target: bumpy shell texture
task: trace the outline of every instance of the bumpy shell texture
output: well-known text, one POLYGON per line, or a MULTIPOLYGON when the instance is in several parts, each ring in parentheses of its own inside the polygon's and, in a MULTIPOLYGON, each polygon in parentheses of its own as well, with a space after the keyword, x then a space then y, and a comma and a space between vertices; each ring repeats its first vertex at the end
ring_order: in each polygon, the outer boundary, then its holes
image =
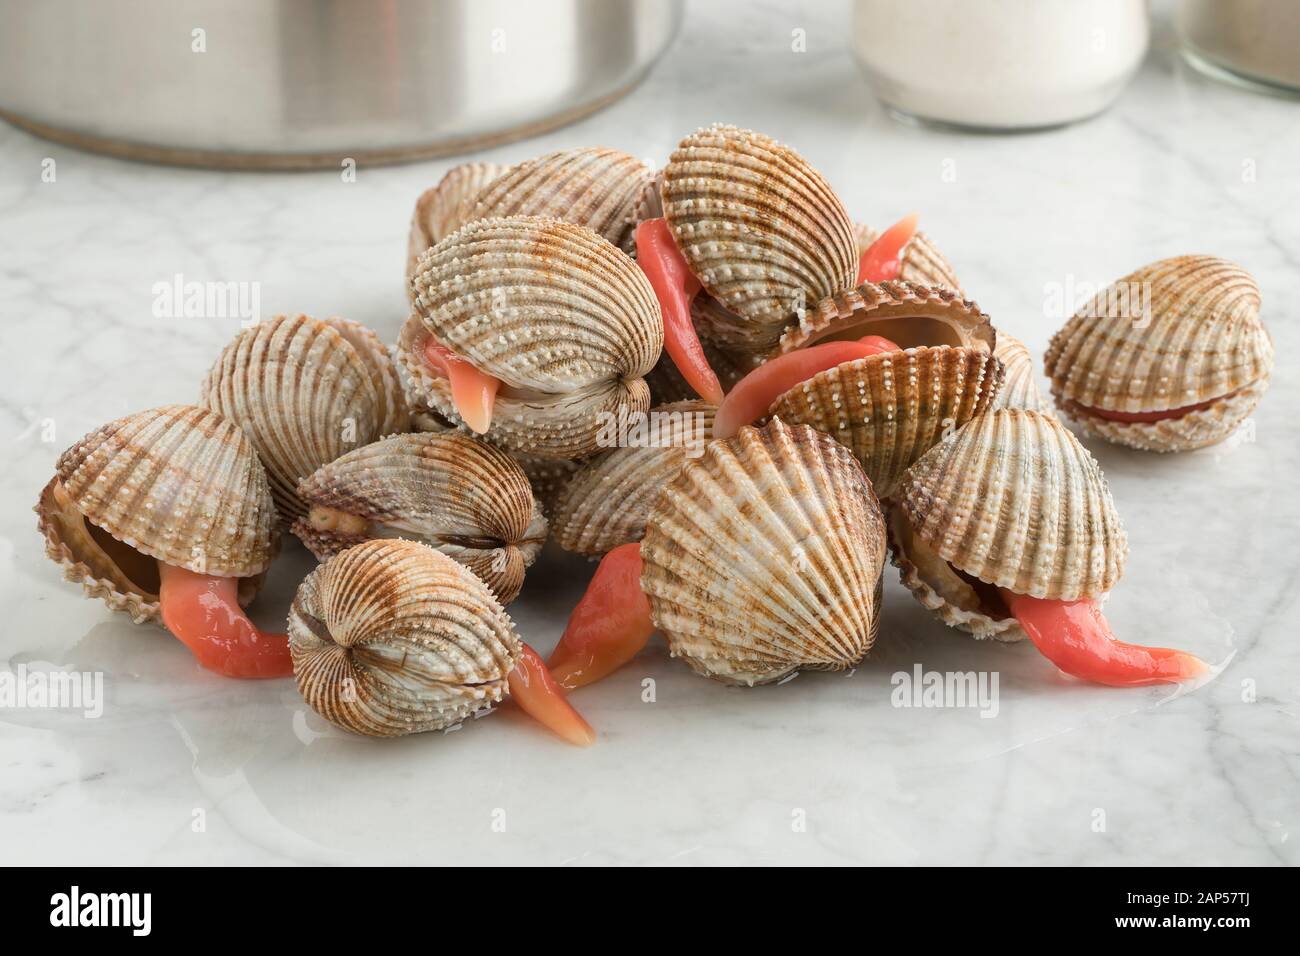
POLYGON ((405 538, 421 541, 465 565, 483 580, 504 605, 518 596, 526 568, 534 562, 546 535, 546 522, 534 501, 527 475, 506 453, 466 435, 452 432, 396 435, 348 453, 309 476, 298 487, 299 497, 313 510, 291 528, 321 560, 369 538, 405 538), (317 527, 311 519, 323 509, 358 517, 365 522, 364 530, 317 527))
POLYGON ((590 460, 567 482, 552 512, 556 542, 564 549, 598 557, 619 545, 640 540, 644 533, 646 521, 664 485, 673 478, 690 458, 700 456, 711 437, 715 407, 701 401, 687 401, 653 408, 648 415, 629 423, 627 439, 637 444, 614 448, 590 460))
POLYGON ((781 336, 777 354, 825 341, 860 338, 872 334, 884 335, 902 348, 945 345, 970 347, 992 352, 995 347, 995 332, 989 319, 974 302, 962 298, 951 290, 918 286, 904 281, 888 281, 879 284, 865 283, 821 300, 781 336))
MULTIPOLYGON (((960 295, 962 290, 952 266, 948 260, 924 232, 918 232, 903 248, 901 252, 898 279, 923 286, 932 286, 950 289, 960 295)), ((864 253, 879 236, 880 232, 865 224, 854 224, 854 233, 858 256, 864 253)))
POLYGON ((462 565, 418 542, 374 539, 344 551, 313 571, 299 587, 289 614, 288 634, 298 688, 306 702, 320 715, 340 727, 366 736, 387 737, 447 728, 502 699, 521 648, 510 619, 485 586, 462 565))
POLYGON ((1071 600, 1100 598, 1118 582, 1127 556, 1126 537, 1098 463, 1054 416, 1005 408, 979 416, 921 458, 908 473, 896 498, 913 536, 955 568, 986 583, 1039 598, 1071 600))
POLYGON ((579 458, 595 453, 603 413, 647 410, 650 394, 643 377, 654 365, 664 345, 662 323, 652 287, 630 258, 587 228, 553 219, 516 217, 474 221, 426 253, 413 280, 415 313, 403 327, 398 356, 410 376, 414 392, 442 416, 458 421, 445 378, 431 372, 421 355, 429 336, 502 382, 487 439, 509 449, 548 458, 579 458))
MULTIPOLYGON (((822 298, 853 284, 857 261, 852 226, 843 205, 822 176, 795 151, 759 133, 727 126, 712 126, 685 137, 666 165, 661 193, 664 214, 680 251, 707 294, 744 321, 738 328, 750 328, 758 340, 748 350, 762 351, 770 347, 771 339, 796 314, 822 298)), ((730 346, 745 349, 748 340, 739 334, 730 346)))
POLYGON ((469 221, 479 192, 487 185, 507 171, 508 167, 493 163, 466 163, 454 167, 446 173, 437 185, 427 190, 418 198, 411 222, 406 269, 408 281, 420 255, 469 221))
POLYGON ((813 426, 847 446, 860 461, 880 498, 892 496, 907 469, 938 441, 990 407, 1002 384, 1002 365, 992 353, 972 347, 924 346, 851 361, 819 373, 777 398, 769 413, 788 422, 813 426))
POLYGON ((475 199, 469 220, 513 216, 536 216, 560 219, 589 228, 627 253, 633 252, 636 208, 643 192, 653 180, 653 172, 636 158, 620 151, 605 148, 586 147, 557 151, 517 165, 497 178, 479 192, 475 199))
POLYGON ((240 598, 249 601, 278 548, 275 511, 265 475, 252 446, 236 424, 202 408, 176 404, 132 414, 96 429, 63 453, 58 462, 55 476, 43 491, 36 510, 48 555, 63 567, 65 579, 83 585, 88 596, 99 598, 138 621, 160 621, 156 560, 201 573, 242 578, 240 598))
POLYGON ((870 483, 848 450, 807 426, 787 426, 778 420, 761 429, 745 428, 733 439, 712 442, 702 458, 687 464, 663 491, 649 519, 641 548, 643 561, 642 586, 649 599, 654 622, 668 640, 671 650, 699 673, 726 683, 749 685, 778 681, 800 669, 837 670, 852 666, 868 652, 877 628, 880 578, 885 554, 884 521, 870 483))
POLYGON ((1057 406, 1091 433, 1133 447, 1158 451, 1188 450, 1212 444, 1227 437, 1249 415, 1266 389, 1274 361, 1273 343, 1260 318, 1260 293, 1254 278, 1238 265, 1215 257, 1195 255, 1162 260, 1131 273, 1094 297, 1053 337, 1044 358, 1057 406), (1128 413, 1167 411, 1205 403, 1210 405, 1164 421, 1131 423, 1113 422, 1091 413, 1089 409, 1128 413))
POLYGON ((381 436, 385 428, 408 420, 397 377, 355 328, 341 332, 337 324, 301 316, 279 316, 244 331, 226 347, 211 369, 201 389, 201 404, 237 422, 250 438, 267 471, 276 504, 287 524, 306 513, 304 504, 295 492, 298 482, 324 464, 381 436))
POLYGON ((994 408, 1014 408, 1051 413, 1050 404, 1043 399, 1035 379, 1035 364, 1031 354, 1024 344, 1004 331, 997 330, 995 355, 1001 362, 1005 372, 1003 385, 994 401, 994 408))

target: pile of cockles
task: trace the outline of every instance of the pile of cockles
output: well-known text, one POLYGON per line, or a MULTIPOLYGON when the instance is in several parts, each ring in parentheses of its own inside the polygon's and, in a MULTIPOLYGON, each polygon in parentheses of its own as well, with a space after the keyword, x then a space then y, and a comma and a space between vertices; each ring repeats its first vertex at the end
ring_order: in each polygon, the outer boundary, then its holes
POLYGON ((1153 452, 1180 452, 1224 441, 1251 413, 1267 387, 1274 356, 1255 281, 1242 267, 1208 255, 1177 256, 1142 267, 1099 293, 1054 335, 1044 358, 1052 398, 1040 396, 1029 351, 978 308, 914 216, 881 231, 854 221, 825 179, 793 149, 756 132, 718 125, 687 135, 660 171, 616 149, 567 149, 509 167, 474 162, 456 167, 417 200, 406 268, 410 313, 392 350, 367 328, 346 319, 280 315, 240 332, 185 403, 146 410, 98 427, 64 452, 36 507, 47 553, 71 581, 138 623, 162 624, 208 669, 233 678, 294 678, 307 704, 332 723, 363 735, 390 736, 448 728, 509 699, 568 742, 589 745, 595 734, 568 698, 575 688, 611 676, 660 632, 672 654, 701 676, 732 686, 780 682, 797 671, 850 669, 880 640, 883 565, 891 557, 906 588, 945 624, 979 638, 1030 642, 1061 671, 1085 681, 1124 687, 1197 678, 1207 666, 1190 653, 1117 641, 1099 609, 1123 573, 1129 543, 1100 467, 1058 414, 1092 437, 1153 452), (560 548, 601 560, 549 661, 523 641, 506 611, 549 536, 560 548), (246 615, 288 531, 321 562, 297 588, 284 633, 260 632, 246 615), (610 422, 649 426, 655 440, 610 441, 610 422))

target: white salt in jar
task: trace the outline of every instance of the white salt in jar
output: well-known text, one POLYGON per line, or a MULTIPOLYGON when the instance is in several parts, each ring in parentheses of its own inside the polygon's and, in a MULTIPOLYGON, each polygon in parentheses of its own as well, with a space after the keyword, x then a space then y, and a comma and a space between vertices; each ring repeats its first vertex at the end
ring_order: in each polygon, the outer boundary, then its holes
POLYGON ((1013 130, 1054 126, 1090 117, 1110 106, 1142 61, 1149 40, 1146 0, 854 0, 853 49, 877 96, 893 111, 920 120, 980 129, 1013 130))

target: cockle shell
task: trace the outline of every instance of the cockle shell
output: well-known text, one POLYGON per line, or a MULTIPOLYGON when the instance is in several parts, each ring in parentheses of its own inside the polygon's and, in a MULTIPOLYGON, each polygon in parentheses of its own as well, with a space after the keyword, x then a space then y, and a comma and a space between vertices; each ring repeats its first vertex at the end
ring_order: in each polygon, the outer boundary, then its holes
POLYGON ((265 474, 249 441, 236 424, 198 406, 172 405, 132 414, 95 429, 63 453, 57 463, 55 477, 43 489, 36 509, 47 555, 62 567, 65 579, 83 585, 87 596, 102 599, 111 609, 126 612, 135 622, 160 622, 158 561, 206 574, 240 577, 239 596, 244 604, 251 600, 279 546, 275 510, 265 474))
POLYGON ((553 219, 515 217, 473 221, 424 255, 413 281, 415 312, 403 327, 398 353, 416 394, 444 417, 459 422, 445 378, 429 369, 422 352, 430 337, 502 382, 486 439, 501 447, 547 458, 581 458, 598 451, 597 438, 604 414, 644 411, 649 407, 649 390, 643 378, 658 358, 664 341, 658 305, 649 282, 629 257, 587 228, 553 219))
POLYGON ((642 161, 626 153, 607 148, 585 147, 557 151, 517 165, 496 178, 476 195, 467 222, 478 219, 517 216, 535 216, 559 219, 589 228, 625 252, 633 252, 637 205, 644 190, 653 181, 653 173, 642 161))
POLYGON ((613 448, 588 461, 572 476, 559 496, 552 513, 554 539, 564 549, 592 556, 602 555, 618 545, 641 540, 646 521, 662 489, 692 457, 700 457, 711 436, 716 407, 701 401, 685 401, 653 408, 645 419, 643 432, 629 435, 640 444, 613 448))
POLYGON ((520 466, 528 478, 534 495, 545 516, 549 517, 554 514, 556 503, 571 479, 583 466, 583 460, 541 458, 523 453, 512 453, 512 457, 520 466))
POLYGON ((994 400, 993 408, 1018 408, 1052 414, 1050 403, 1044 400, 1039 390, 1035 377, 1035 364, 1031 354, 1024 344, 1004 331, 999 329, 996 334, 996 347, 994 353, 1001 362, 1005 373, 1003 384, 994 400))
POLYGON ((267 471, 273 495, 284 520, 290 523, 307 512, 295 489, 299 481, 327 462, 388 432, 409 428, 409 419, 398 376, 377 338, 358 324, 337 319, 322 321, 301 315, 294 317, 278 316, 241 332, 226 348, 208 373, 201 390, 201 404, 237 422, 249 436, 267 471))
POLYGON ((665 217, 678 247, 692 271, 718 307, 711 312, 706 299, 695 312, 700 334, 731 350, 754 354, 769 350, 795 314, 823 298, 852 285, 858 263, 852 225, 842 203, 821 175, 797 152, 759 133, 717 124, 684 138, 665 167, 661 196, 665 217))
POLYGON ((835 339, 854 338, 878 332, 906 346, 903 351, 883 353, 845 363, 818 374, 778 397, 769 413, 791 423, 811 425, 843 443, 855 454, 882 499, 892 495, 909 466, 943 437, 990 407, 1002 385, 1003 367, 992 351, 992 330, 987 317, 973 304, 948 291, 895 282, 878 285, 867 284, 826 300, 780 342, 781 354, 835 339))
POLYGON ((1213 256, 1193 255, 1161 260, 1136 271, 1099 293, 1053 336, 1044 359, 1056 405, 1089 433, 1134 448, 1164 452, 1198 449, 1225 439, 1249 416, 1267 388, 1274 360, 1274 345, 1260 318, 1260 293, 1254 278, 1240 266, 1213 256), (1157 412, 1210 403, 1176 418, 1152 422, 1123 423, 1107 420, 1087 411, 1091 408, 1128 413, 1157 412))
POLYGON ((869 481, 847 449, 807 426, 787 426, 778 419, 760 430, 748 426, 732 439, 710 443, 703 457, 687 464, 665 487, 647 523, 641 549, 643 563, 642 586, 649 599, 654 623, 667 638, 673 655, 682 657, 696 672, 727 683, 751 685, 778 681, 801 669, 840 670, 852 666, 868 652, 878 626, 880 581, 885 555, 884 520, 869 481))
POLYGON ((506 172, 510 168, 499 164, 475 162, 455 166, 445 174, 438 184, 422 193, 417 200, 411 223, 406 266, 406 274, 408 281, 421 254, 470 220, 477 196, 483 188, 506 172))
MULTIPOLYGON (((960 295, 964 295, 951 263, 924 232, 917 232, 901 251, 898 279, 923 286, 932 286, 950 289, 960 295)), ((857 251, 859 258, 882 233, 865 224, 855 223, 853 228, 857 251)))
POLYGON ((903 582, 919 600, 949 624, 980 636, 1016 641, 1025 635, 1004 608, 997 614, 974 580, 1038 598, 1069 600, 1100 600, 1118 582, 1128 553, 1125 534, 1098 463, 1055 416, 1026 410, 998 409, 978 417, 922 457, 908 473, 895 498, 890 524, 895 560, 903 582))
POLYGON ((325 719, 349 731, 369 736, 388 737, 447 728, 502 699, 507 692, 507 679, 522 650, 509 617, 483 583, 462 565, 419 542, 377 539, 347 549, 312 571, 299 587, 289 613, 288 632, 297 686, 305 701, 325 719))
POLYGON ((533 563, 546 536, 546 523, 534 500, 526 474, 506 453, 462 433, 395 435, 353 451, 324 466, 298 484, 298 496, 313 511, 293 523, 292 530, 320 561, 366 539, 399 537, 421 541, 465 565, 483 580, 504 605, 519 595, 526 568, 533 563), (329 520, 353 515, 356 527, 332 520, 317 522, 322 509, 329 520))

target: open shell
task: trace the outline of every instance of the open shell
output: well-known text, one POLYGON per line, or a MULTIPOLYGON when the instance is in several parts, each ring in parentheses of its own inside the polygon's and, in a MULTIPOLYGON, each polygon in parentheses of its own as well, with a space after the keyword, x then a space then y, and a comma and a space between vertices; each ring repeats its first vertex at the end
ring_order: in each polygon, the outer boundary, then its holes
POLYGON ((882 499, 893 494, 906 469, 939 440, 991 406, 1002 385, 1003 369, 992 351, 994 335, 987 317, 973 304, 948 291, 891 281, 880 285, 868 284, 825 300, 782 339, 778 354, 829 341, 882 333, 904 347, 904 351, 884 353, 846 363, 819 373, 779 397, 768 412, 789 422, 810 425, 834 437, 853 451, 882 499))
POLYGON ((418 197, 412 219, 408 243, 406 274, 408 281, 421 254, 469 221, 478 195, 483 188, 506 172, 509 167, 493 163, 476 162, 457 165, 447 172, 437 185, 427 190, 418 197))
POLYGON ((749 685, 778 681, 801 669, 840 670, 852 666, 868 652, 878 627, 880 578, 885 556, 885 530, 879 504, 860 466, 844 446, 806 426, 788 426, 778 420, 760 429, 745 427, 735 438, 711 443, 702 458, 688 464, 665 487, 649 519, 642 545, 642 586, 649 599, 654 623, 665 635, 672 651, 699 673, 727 683, 749 685))
POLYGON ((904 585, 947 623, 979 635, 1019 640, 1024 635, 1008 614, 990 614, 990 604, 971 579, 1038 598, 1069 600, 1100 600, 1118 581, 1128 554, 1126 536, 1097 461, 1053 415, 1017 409, 1001 409, 979 416, 921 458, 910 470, 895 497, 897 508, 890 518, 894 552, 904 585))
POLYGON ((754 354, 767 351, 794 316, 815 302, 852 284, 858 264, 852 226, 842 203, 822 176, 795 151, 762 134, 734 127, 717 125, 694 132, 680 143, 664 169, 661 196, 665 217, 679 249, 708 296, 717 301, 717 311, 696 318, 701 334, 734 351, 754 354))
MULTIPOLYGON (((932 286, 950 289, 960 295, 964 294, 951 264, 924 232, 917 232, 901 251, 898 279, 923 286, 932 286)), ((853 228, 857 251, 859 258, 882 233, 865 224, 856 223, 853 228)))
POLYGON ((403 327, 398 353, 416 395, 445 418, 459 422, 446 380, 432 371, 421 356, 430 337, 502 382, 487 439, 510 450, 548 458, 581 458, 596 452, 604 413, 642 412, 649 408, 649 391, 643 377, 654 365, 664 345, 662 323, 652 287, 630 258, 589 229, 554 219, 514 217, 474 221, 426 253, 412 282, 416 310, 403 327))
POLYGON ((1254 278, 1240 266, 1216 257, 1197 255, 1160 260, 1119 280, 1081 308, 1051 340, 1044 360, 1056 405, 1091 434, 1135 448, 1164 452, 1190 450, 1226 439, 1254 409, 1267 387, 1274 361, 1274 345, 1260 318, 1260 293, 1254 278), (1157 412, 1210 403, 1176 418, 1151 422, 1125 423, 1110 421, 1090 412, 1090 408, 1127 413, 1157 412))
POLYGON ((389 737, 447 728, 502 699, 507 692, 507 679, 522 651, 511 620, 483 583, 463 566, 419 542, 374 539, 347 549, 312 571, 299 588, 289 613, 288 632, 297 686, 307 704, 327 720, 347 730, 368 736, 389 737))
POLYGON ((640 423, 645 427, 631 438, 640 444, 613 448, 588 461, 566 484, 552 511, 554 538, 564 549, 597 557, 622 544, 641 540, 646 521, 662 489, 692 457, 700 457, 711 436, 716 407, 701 401, 686 401, 654 408, 640 423))
POLYGON ((1032 355, 1024 344, 1004 331, 998 330, 996 336, 996 347, 994 353, 1001 362, 1004 370, 1004 382, 993 403, 994 408, 1018 408, 1052 414, 1051 405, 1041 395, 1035 377, 1035 365, 1032 355))
POLYGON ((466 222, 478 219, 514 216, 536 216, 560 219, 589 228, 625 252, 633 252, 637 205, 645 189, 653 180, 653 172, 637 158, 613 149, 586 147, 557 151, 517 165, 495 179, 477 194, 466 222))
POLYGON ((201 390, 201 404, 239 423, 251 440, 266 469, 277 506, 287 524, 306 513, 306 508, 295 492, 298 482, 324 464, 391 431, 409 427, 409 417, 398 377, 377 339, 365 327, 338 319, 323 321, 301 315, 295 317, 279 316, 243 331, 226 347, 209 372, 201 390))
POLYGON ((199 573, 240 578, 239 597, 244 604, 251 600, 278 548, 275 510, 264 472, 251 444, 236 424, 197 406, 172 405, 132 414, 95 429, 63 453, 58 461, 55 476, 43 490, 36 508, 47 555, 61 566, 66 580, 82 584, 87 596, 103 600, 111 609, 126 612, 135 622, 160 621, 157 560, 199 573))
POLYGON ((506 453, 464 434, 452 433, 398 435, 367 445, 321 467, 298 485, 298 496, 311 508, 307 517, 297 520, 291 529, 321 561, 366 539, 399 537, 423 542, 465 565, 483 580, 504 605, 519 595, 526 568, 534 562, 546 535, 546 522, 534 501, 526 474, 506 453))

